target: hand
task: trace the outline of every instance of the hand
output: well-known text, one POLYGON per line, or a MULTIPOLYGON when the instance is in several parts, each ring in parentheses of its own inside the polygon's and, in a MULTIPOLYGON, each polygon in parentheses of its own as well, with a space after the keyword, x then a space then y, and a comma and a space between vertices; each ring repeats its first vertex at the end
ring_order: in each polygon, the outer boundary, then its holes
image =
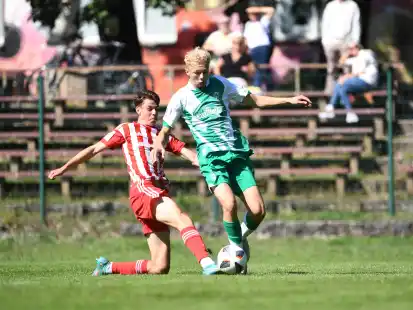
POLYGON ((151 157, 152 163, 154 163, 158 161, 160 159, 164 159, 165 155, 165 148, 160 144, 155 143, 153 146, 153 148, 151 151, 151 157))
POLYGON ((296 96, 289 99, 289 103, 295 105, 304 105, 306 107, 311 107, 311 103, 312 103, 310 99, 305 96, 301 95, 297 96, 296 96))
POLYGON ((61 168, 55 169, 49 172, 48 177, 48 178, 53 180, 54 179, 59 176, 63 175, 66 169, 63 167, 59 167, 61 168))

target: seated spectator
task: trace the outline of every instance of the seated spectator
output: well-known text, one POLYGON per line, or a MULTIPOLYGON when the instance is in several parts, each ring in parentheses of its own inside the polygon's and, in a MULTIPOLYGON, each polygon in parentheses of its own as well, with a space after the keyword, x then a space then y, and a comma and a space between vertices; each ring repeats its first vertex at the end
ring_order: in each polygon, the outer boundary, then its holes
MULTIPOLYGON (((257 65, 264 64, 268 65, 271 54, 271 43, 269 33, 269 29, 271 18, 274 12, 274 7, 249 7, 247 10, 249 20, 245 25, 244 34, 252 59, 257 65)), ((268 80, 269 76, 269 70, 264 68, 259 68, 256 72, 253 83, 255 87, 267 86, 270 84, 268 80)))
POLYGON ((321 112, 319 115, 320 119, 335 118, 334 109, 340 101, 345 107, 347 111, 346 120, 347 123, 354 123, 358 122, 358 117, 355 113, 351 111, 352 108, 350 103, 349 94, 361 94, 372 90, 376 85, 378 78, 378 67, 373 51, 366 49, 362 49, 361 45, 357 44, 353 44, 341 58, 340 63, 341 66, 347 66, 350 68, 350 72, 343 75, 339 78, 329 103, 326 107, 325 112, 321 112))
POLYGON ((215 67, 216 60, 221 56, 230 52, 232 43, 231 44, 230 29, 230 20, 227 16, 223 15, 217 18, 217 25, 218 29, 210 34, 207 38, 202 47, 211 53, 213 58, 211 62, 211 68, 215 67))
POLYGON ((248 86, 249 82, 253 77, 256 71, 255 65, 250 55, 248 54, 245 39, 241 34, 232 34, 232 48, 230 53, 225 54, 219 58, 216 65, 214 69, 214 74, 218 75, 222 75, 230 80, 235 84, 241 86, 248 86))

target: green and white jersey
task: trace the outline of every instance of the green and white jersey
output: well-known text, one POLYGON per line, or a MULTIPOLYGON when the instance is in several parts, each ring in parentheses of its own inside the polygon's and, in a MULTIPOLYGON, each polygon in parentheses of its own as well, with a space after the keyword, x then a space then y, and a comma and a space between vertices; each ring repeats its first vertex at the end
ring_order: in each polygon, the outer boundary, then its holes
POLYGON ((223 151, 234 151, 249 152, 249 147, 247 139, 241 134, 239 130, 234 128, 230 114, 230 104, 238 104, 242 103, 245 97, 250 93, 248 89, 234 85, 226 79, 220 76, 210 76, 206 86, 201 89, 196 88, 190 83, 177 91, 172 97, 167 107, 163 120, 163 125, 172 128, 177 121, 182 116, 187 124, 196 142, 198 155, 204 158, 211 153, 223 151))

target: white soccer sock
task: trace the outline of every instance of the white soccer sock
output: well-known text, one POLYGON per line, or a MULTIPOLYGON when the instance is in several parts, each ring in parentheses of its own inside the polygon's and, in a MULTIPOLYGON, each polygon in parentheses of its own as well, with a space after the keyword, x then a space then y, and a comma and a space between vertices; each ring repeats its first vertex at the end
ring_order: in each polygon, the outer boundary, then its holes
POLYGON ((249 229, 246 224, 245 221, 241 223, 242 239, 246 239, 254 230, 249 229))
POLYGON ((212 264, 216 264, 215 263, 212 259, 211 257, 206 257, 202 259, 201 258, 200 264, 202 268, 204 268, 212 264))
POLYGON ((239 244, 238 244, 234 242, 228 238, 229 243, 230 245, 234 245, 242 248, 242 242, 239 244))
POLYGON ((254 230, 248 228, 246 222, 247 213, 245 213, 243 221, 241 224, 242 239, 246 239, 254 230))

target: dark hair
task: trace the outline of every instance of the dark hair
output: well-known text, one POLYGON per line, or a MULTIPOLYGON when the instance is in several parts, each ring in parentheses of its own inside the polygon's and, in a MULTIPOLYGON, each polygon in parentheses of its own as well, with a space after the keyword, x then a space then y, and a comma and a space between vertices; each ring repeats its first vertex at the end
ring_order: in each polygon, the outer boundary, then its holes
POLYGON ((159 106, 160 100, 159 95, 156 93, 150 90, 140 90, 142 91, 138 91, 134 100, 135 104, 135 107, 139 106, 143 103, 144 99, 148 99, 152 100, 157 104, 155 105, 159 106))

